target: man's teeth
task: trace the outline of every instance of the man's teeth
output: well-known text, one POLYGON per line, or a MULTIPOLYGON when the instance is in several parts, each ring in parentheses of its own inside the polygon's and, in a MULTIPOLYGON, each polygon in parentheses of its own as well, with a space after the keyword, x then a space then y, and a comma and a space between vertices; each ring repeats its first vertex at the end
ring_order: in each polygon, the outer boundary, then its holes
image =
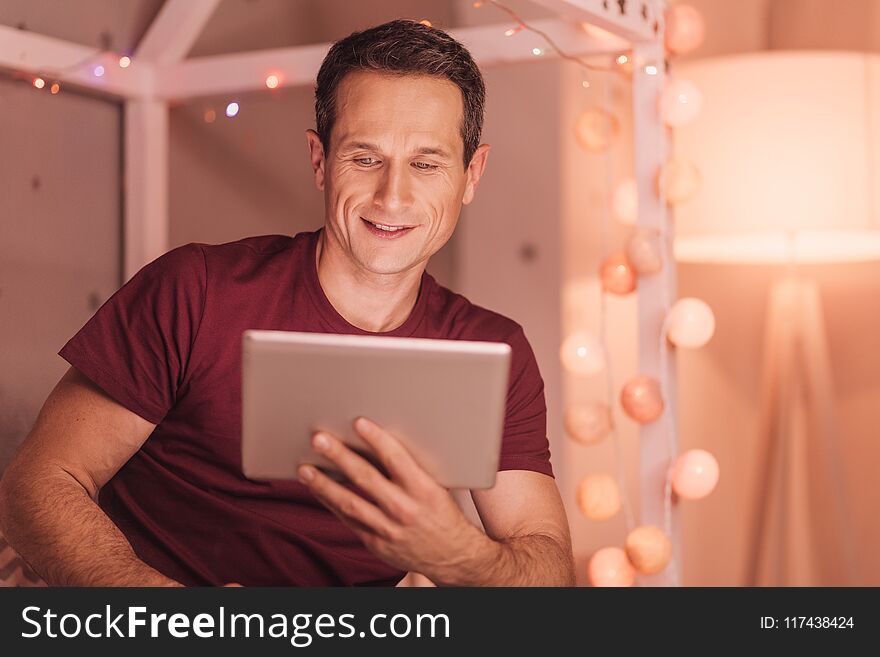
POLYGON ((393 227, 375 223, 373 222, 369 222, 373 225, 381 229, 386 231, 393 232, 404 229, 404 227, 393 227))

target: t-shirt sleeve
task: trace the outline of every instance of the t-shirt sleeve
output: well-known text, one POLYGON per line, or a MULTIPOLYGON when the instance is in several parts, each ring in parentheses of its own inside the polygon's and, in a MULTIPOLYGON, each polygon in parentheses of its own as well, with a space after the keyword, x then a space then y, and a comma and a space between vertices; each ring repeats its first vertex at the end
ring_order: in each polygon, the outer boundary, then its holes
POLYGON ((203 250, 198 244, 188 244, 169 251, 144 267, 104 303, 91 318, 57 353, 122 405, 153 424, 159 424, 175 402, 179 391, 186 379, 190 353, 201 321, 206 293, 206 264, 203 250))
POLYGON ((547 430, 546 407, 543 382, 534 353, 521 327, 507 341, 512 349, 511 367, 506 406, 506 413, 499 470, 530 470, 553 476, 547 430))

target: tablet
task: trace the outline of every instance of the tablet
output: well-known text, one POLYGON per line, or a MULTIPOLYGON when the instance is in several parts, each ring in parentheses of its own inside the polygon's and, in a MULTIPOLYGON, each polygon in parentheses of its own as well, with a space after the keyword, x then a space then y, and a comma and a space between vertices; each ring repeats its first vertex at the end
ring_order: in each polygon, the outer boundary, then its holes
POLYGON ((446 488, 492 488, 499 463, 512 348, 507 343, 253 330, 243 332, 242 431, 242 458, 244 475, 253 479, 296 479, 298 465, 309 462, 340 478, 332 463, 312 450, 311 437, 318 429, 332 433, 375 463, 365 443, 351 426, 358 416, 368 417, 400 439, 421 466, 446 488))

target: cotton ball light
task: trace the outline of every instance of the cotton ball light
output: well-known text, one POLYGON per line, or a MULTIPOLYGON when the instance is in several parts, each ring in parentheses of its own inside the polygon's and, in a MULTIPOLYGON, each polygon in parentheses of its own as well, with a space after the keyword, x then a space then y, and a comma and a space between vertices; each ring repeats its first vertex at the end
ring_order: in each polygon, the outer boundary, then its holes
POLYGON ((700 113, 703 102, 702 92, 691 82, 686 80, 673 80, 666 86, 660 98, 660 112, 666 124, 672 127, 680 127, 692 122, 700 113))
POLYGON ((586 517, 595 520, 605 520, 617 514, 621 507, 620 494, 616 480, 610 474, 590 474, 582 480, 578 487, 577 498, 579 508, 586 517))
POLYGON ((681 498, 697 500, 707 496, 715 489, 719 476, 719 466, 714 456, 705 450, 693 449, 679 455, 672 467, 671 476, 673 490, 681 498))
POLYGON ((580 114, 575 126, 576 136, 579 144, 588 151, 603 151, 617 138, 620 131, 620 125, 617 117, 604 109, 596 108, 589 108, 580 114))
POLYGON ((689 52, 694 50, 702 44, 705 34, 705 24, 702 16, 699 11, 690 5, 677 4, 668 8, 665 20, 665 47, 671 52, 680 54, 689 52))
POLYGON ((628 560, 627 556, 621 548, 613 547, 605 547, 595 552, 588 563, 588 580, 594 587, 629 587, 633 585, 635 580, 635 570, 628 560))
POLYGON ((660 272, 663 267, 663 257, 660 233, 656 229, 644 228, 638 228, 629 239, 626 248, 626 255, 628 260, 639 275, 651 275, 660 272))
POLYGON ((587 331, 578 331, 566 337, 560 348, 560 359, 565 369, 572 374, 585 375, 589 376, 601 372, 605 366, 605 358, 604 349, 601 343, 594 333, 587 331))
POLYGON ((642 424, 646 424, 657 420, 663 413, 664 405, 658 381, 651 377, 642 375, 629 380, 622 389, 620 401, 624 411, 634 420, 642 424))
POLYGON ((691 297, 686 297, 674 302, 667 315, 665 327, 669 341, 678 347, 687 348, 698 348, 704 346, 713 336, 715 329, 715 319, 711 308, 702 300, 691 297))
POLYGON ((619 183, 615 188, 612 199, 612 211, 616 219, 620 222, 626 225, 633 225, 637 222, 638 212, 638 191, 636 182, 634 178, 626 178, 619 183))
POLYGON ((632 530, 628 535, 625 542, 625 550, 629 561, 638 572, 649 575, 658 573, 666 567, 671 559, 672 553, 672 545, 670 540, 663 531, 652 525, 643 525, 632 530))
POLYGON ((602 263, 600 267, 600 280, 604 290, 617 295, 625 295, 635 290, 637 285, 637 277, 636 272, 628 260, 624 252, 617 252, 608 256, 602 263))
POLYGON ((599 442, 607 436, 612 430, 612 424, 611 411, 606 404, 599 402, 589 402, 571 405, 567 408, 564 417, 565 430, 571 438, 583 444, 593 444, 599 442))
MULTIPOLYGON (((697 166, 690 161, 674 159, 668 162, 664 170, 665 176, 665 195, 667 204, 674 205, 688 201, 698 193, 703 179, 697 166)), ((657 194, 661 193, 661 177, 658 173, 657 182, 657 194)))

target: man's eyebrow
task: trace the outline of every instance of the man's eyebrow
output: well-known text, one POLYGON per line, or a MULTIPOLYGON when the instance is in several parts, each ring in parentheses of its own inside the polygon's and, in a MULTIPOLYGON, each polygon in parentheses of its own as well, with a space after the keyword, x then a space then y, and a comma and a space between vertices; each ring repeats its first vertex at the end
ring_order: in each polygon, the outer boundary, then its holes
POLYGON ((443 158, 449 159, 451 156, 444 149, 437 147, 420 147, 416 152, 417 154, 424 155, 437 155, 443 158))
POLYGON ((340 148, 340 150, 348 151, 355 150, 367 150, 378 151, 379 147, 374 144, 363 142, 349 142, 343 144, 340 148))
MULTIPOLYGON (((378 145, 365 142, 349 142, 341 145, 340 150, 346 152, 356 150, 380 151, 378 145)), ((424 146, 416 149, 416 154, 421 155, 436 155, 442 158, 451 159, 451 155, 445 150, 439 147, 433 146, 424 146)))

